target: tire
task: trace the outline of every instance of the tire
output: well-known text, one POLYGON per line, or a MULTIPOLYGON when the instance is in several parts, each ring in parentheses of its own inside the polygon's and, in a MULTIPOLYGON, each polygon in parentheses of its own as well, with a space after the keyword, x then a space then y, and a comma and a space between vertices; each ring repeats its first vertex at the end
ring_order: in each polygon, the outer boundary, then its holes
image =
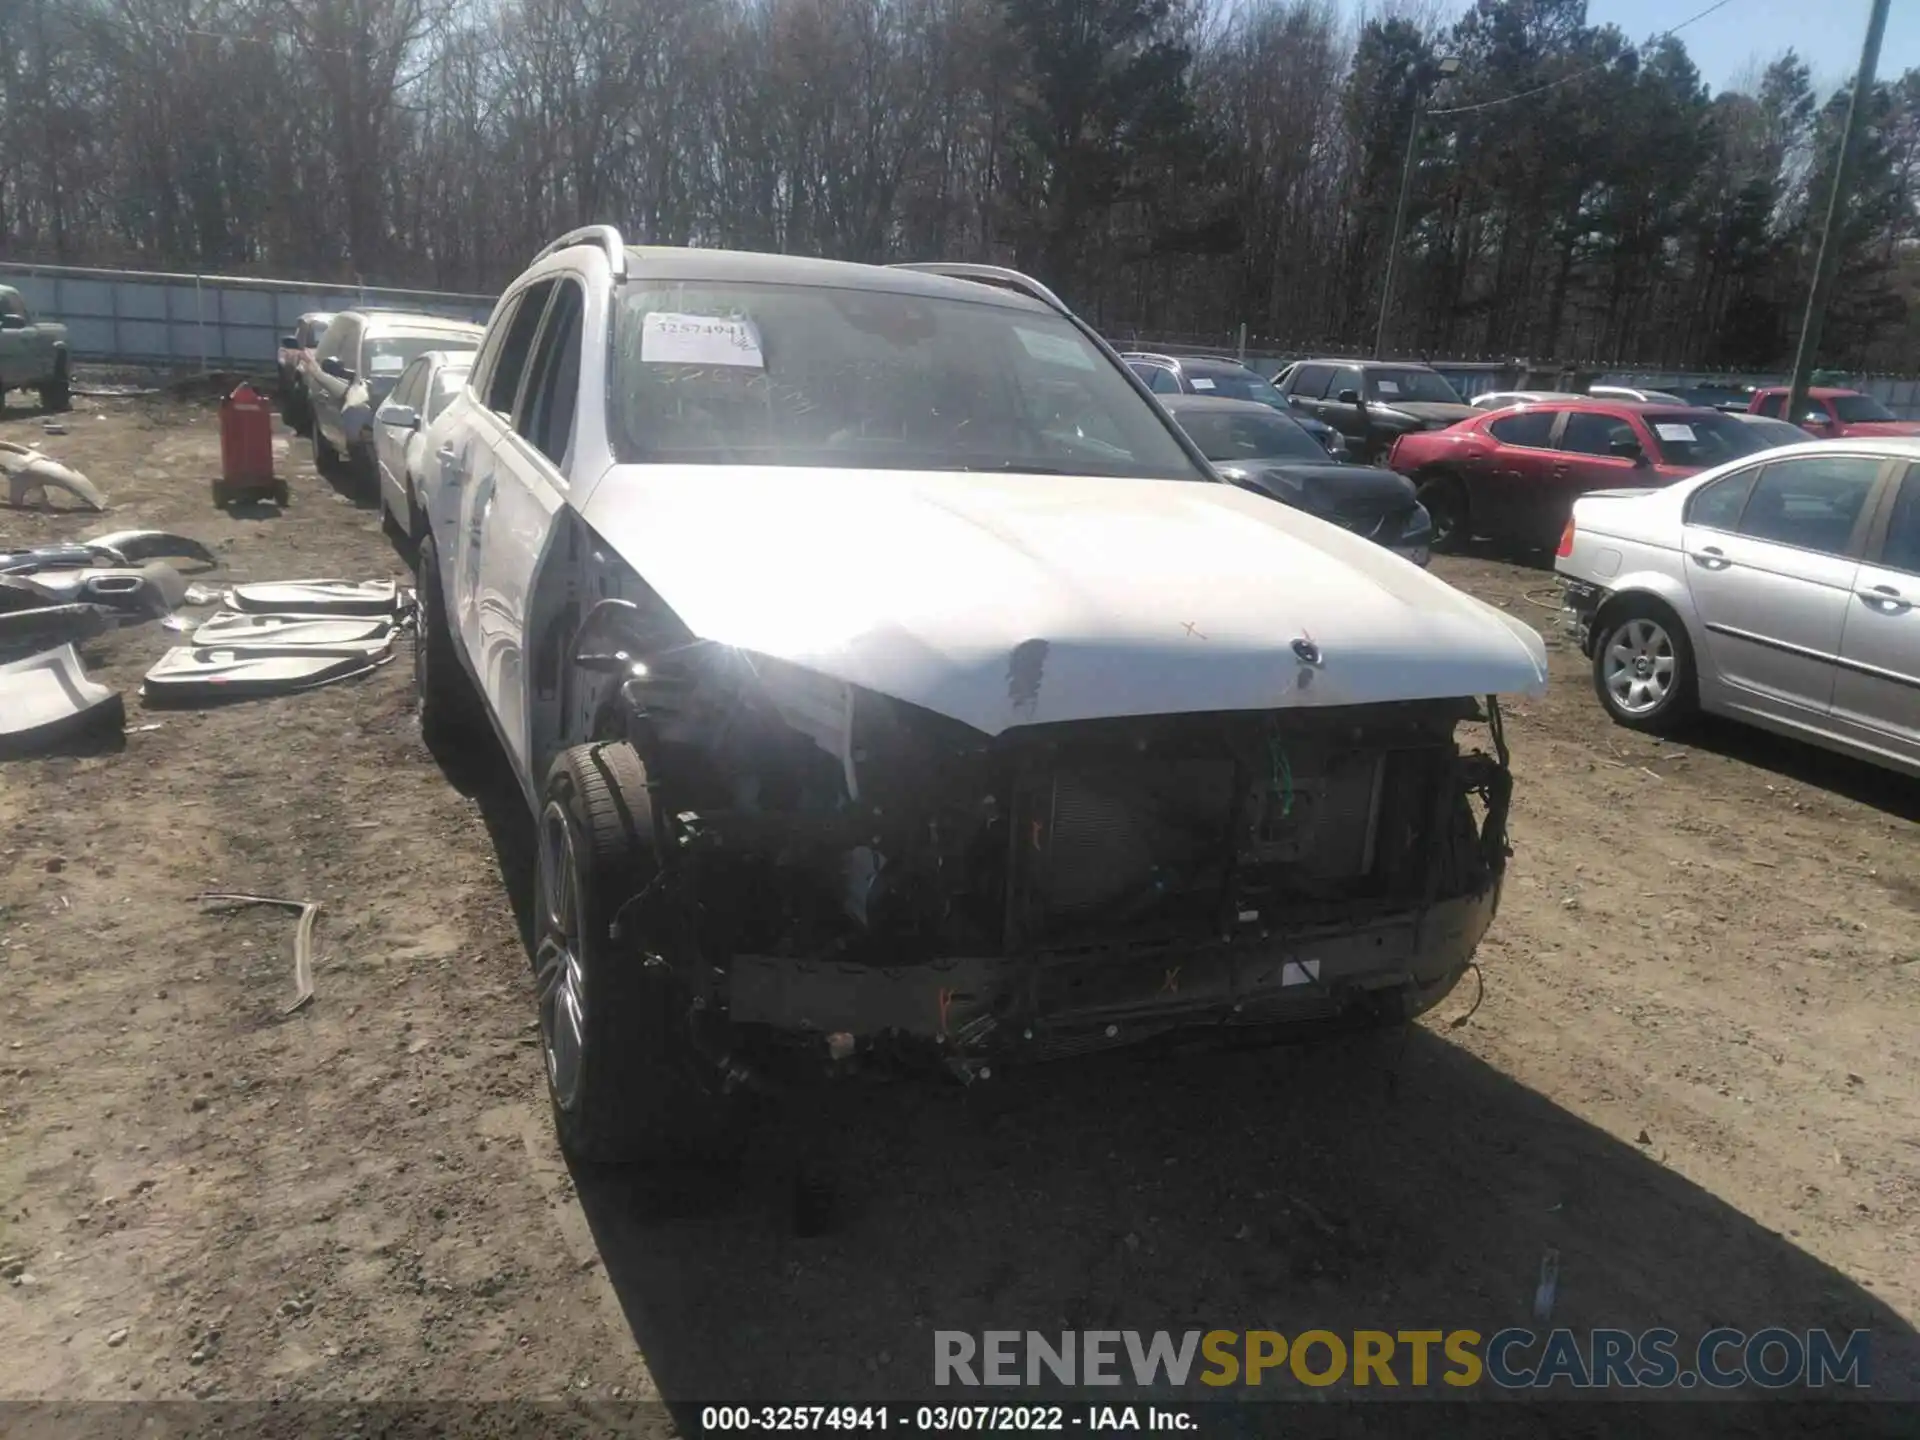
POLYGON ((1672 733, 1694 715, 1698 706, 1697 673, 1686 629, 1669 608, 1655 601, 1638 599, 1621 603, 1605 613, 1596 629, 1591 668, 1596 696, 1614 722, 1631 729, 1658 734, 1672 733))
POLYGON ((456 653, 434 548, 429 540, 420 547, 416 569, 416 597, 418 608, 415 642, 415 693, 422 734, 430 749, 463 745, 479 737, 479 697, 456 653))
POLYGON ((288 398, 285 415, 286 423, 295 434, 305 437, 311 435, 312 425, 312 413, 303 387, 297 385, 288 398))
POLYGON ((424 536, 424 520, 410 474, 405 474, 404 478, 405 512, 400 518, 407 540, 417 548, 424 536))
POLYGON ((325 478, 332 479, 340 475, 342 467, 341 456, 324 436, 316 421, 310 417, 310 431, 314 464, 317 471, 325 478))
POLYGON ((1431 550, 1436 553, 1451 553, 1460 549, 1469 536, 1470 506, 1465 487, 1454 476, 1442 475, 1421 482, 1417 492, 1418 501, 1428 511, 1432 524, 1431 550))
POLYGON ((378 475, 378 463, 370 444, 349 445, 346 458, 345 469, 346 476, 359 494, 379 496, 381 492, 378 475))
POLYGON ((72 410, 69 364, 63 355, 57 364, 54 375, 38 387, 42 411, 57 413, 63 413, 72 410))
POLYGON ((649 946, 634 936, 612 941, 608 932, 621 907, 654 877, 655 863, 645 772, 631 746, 620 742, 575 746, 559 754, 548 774, 539 823, 535 963, 539 992, 542 1045, 558 1137, 567 1156, 578 1163, 613 1164, 680 1158, 721 1134, 724 1117, 716 1070, 691 1045, 690 1000, 666 963, 645 958, 649 946))

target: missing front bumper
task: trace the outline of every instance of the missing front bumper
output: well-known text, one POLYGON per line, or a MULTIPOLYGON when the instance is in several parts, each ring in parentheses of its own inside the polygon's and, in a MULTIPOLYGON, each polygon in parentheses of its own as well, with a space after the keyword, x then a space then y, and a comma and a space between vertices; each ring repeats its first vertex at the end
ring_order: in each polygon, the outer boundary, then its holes
POLYGON ((1332 1021, 1360 1007, 1397 1007, 1389 1013, 1414 1016, 1442 998, 1463 972, 1498 908, 1498 879, 1483 891, 1370 923, 1309 934, 1158 948, 1149 953, 1114 950, 1022 957, 967 957, 903 967, 838 965, 767 956, 735 956, 728 985, 727 1010, 733 1023, 872 1041, 894 1037, 929 1042, 953 1056, 974 1057, 1057 1054, 1126 1044, 1179 1029, 1332 1021))

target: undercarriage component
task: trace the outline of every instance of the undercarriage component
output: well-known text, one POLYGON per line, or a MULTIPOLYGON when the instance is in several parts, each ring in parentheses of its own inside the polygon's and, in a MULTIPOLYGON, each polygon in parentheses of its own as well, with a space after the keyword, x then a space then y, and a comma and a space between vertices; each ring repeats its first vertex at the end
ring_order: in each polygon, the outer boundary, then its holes
POLYGON ((37 450, 8 441, 0 441, 0 472, 6 476, 8 487, 8 504, 16 508, 48 504, 48 490, 56 490, 73 496, 89 509, 104 512, 108 507, 107 499, 84 475, 37 450))
POLYGON ((390 579, 358 582, 336 579, 311 579, 234 585, 225 592, 223 603, 230 610, 259 614, 282 614, 350 616, 392 616, 402 608, 403 600, 396 583, 390 579))
POLYGON ((199 624, 193 631, 194 646, 239 649, 284 649, 288 647, 378 651, 391 643, 395 626, 392 618, 253 614, 221 610, 199 624))
POLYGON ((95 729, 118 729, 124 722, 124 705, 117 692, 88 678, 74 645, 67 644, 22 660, 0 665, 0 755, 30 754, 95 729))
POLYGON ((393 659, 391 645, 377 650, 306 647, 264 648, 217 648, 194 645, 169 649, 146 674, 140 692, 149 705, 187 704, 278 695, 305 690, 364 674, 393 659))
POLYGON ((111 611, 90 603, 44 607, 0 612, 0 658, 19 656, 97 637, 113 626, 115 618, 111 611))
POLYGON ((197 540, 165 530, 121 530, 80 541, 84 547, 101 553, 120 564, 129 565, 160 558, 192 560, 209 567, 218 564, 217 558, 210 549, 197 540))
POLYGON ((46 595, 48 603, 63 604, 84 603, 104 606, 130 616, 151 617, 169 614, 186 601, 187 585, 181 574, 163 561, 153 561, 136 568, 104 567, 41 569, 11 578, 46 595))

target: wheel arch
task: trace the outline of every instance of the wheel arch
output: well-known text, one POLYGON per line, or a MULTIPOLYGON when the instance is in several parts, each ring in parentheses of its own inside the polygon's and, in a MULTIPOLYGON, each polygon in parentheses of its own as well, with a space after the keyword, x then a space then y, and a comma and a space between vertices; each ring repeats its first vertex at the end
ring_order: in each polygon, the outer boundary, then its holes
POLYGON ((556 511, 552 535, 536 572, 529 596, 526 627, 528 769, 542 778, 558 756, 570 746, 623 738, 624 726, 619 720, 619 677, 581 669, 573 660, 574 645, 587 610, 604 598, 640 598, 625 566, 570 503, 556 511))
POLYGON ((1595 648, 1614 618, 1639 606, 1651 606, 1677 625, 1688 641, 1696 673, 1703 676, 1712 674, 1704 635, 1700 630, 1684 582, 1657 571, 1631 573, 1620 579, 1594 613, 1591 629, 1595 648))

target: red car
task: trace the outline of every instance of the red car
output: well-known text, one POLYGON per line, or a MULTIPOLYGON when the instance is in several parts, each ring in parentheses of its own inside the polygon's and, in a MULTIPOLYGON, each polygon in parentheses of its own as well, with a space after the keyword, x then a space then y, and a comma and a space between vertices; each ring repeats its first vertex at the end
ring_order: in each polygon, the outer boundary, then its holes
MULTIPOLYGON (((1850 389, 1814 387, 1808 390, 1807 411, 1794 422, 1818 438, 1920 435, 1920 422, 1901 421, 1875 398, 1850 389)), ((1749 406, 1750 413, 1782 419, 1789 392, 1785 387, 1756 389, 1749 406)))
POLYGON ((1660 487, 1709 467, 1771 447, 1754 426, 1712 409, 1663 404, 1597 400, 1571 400, 1528 404, 1469 419, 1444 430, 1409 433, 1393 444, 1387 466, 1413 480, 1432 520, 1434 550, 1454 547, 1472 535, 1523 548, 1556 544, 1577 496, 1594 490, 1660 487))

